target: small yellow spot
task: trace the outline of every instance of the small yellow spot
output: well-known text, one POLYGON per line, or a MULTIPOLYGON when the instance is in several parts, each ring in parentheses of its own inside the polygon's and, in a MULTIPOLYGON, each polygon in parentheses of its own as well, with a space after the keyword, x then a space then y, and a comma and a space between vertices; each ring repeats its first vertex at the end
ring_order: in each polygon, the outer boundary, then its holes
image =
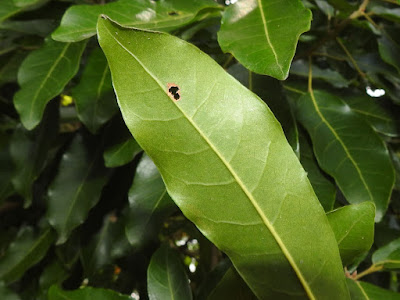
POLYGON ((60 97, 61 97, 61 105, 63 106, 67 106, 72 104, 73 102, 73 98, 70 96, 62 94, 60 97))

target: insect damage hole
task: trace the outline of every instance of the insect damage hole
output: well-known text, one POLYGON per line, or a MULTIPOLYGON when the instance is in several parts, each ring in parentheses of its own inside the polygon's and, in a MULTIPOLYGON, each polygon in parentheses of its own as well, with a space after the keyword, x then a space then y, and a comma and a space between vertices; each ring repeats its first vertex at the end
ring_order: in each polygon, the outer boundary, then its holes
POLYGON ((167 88, 168 86, 168 96, 172 99, 176 101, 180 100, 181 99, 180 90, 179 86, 175 84, 171 83, 168 83, 167 88))

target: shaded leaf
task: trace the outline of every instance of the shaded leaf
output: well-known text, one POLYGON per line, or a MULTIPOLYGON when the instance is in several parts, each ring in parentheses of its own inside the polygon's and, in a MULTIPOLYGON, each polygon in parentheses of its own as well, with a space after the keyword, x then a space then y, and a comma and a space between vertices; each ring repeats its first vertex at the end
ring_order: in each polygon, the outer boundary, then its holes
POLYGON ((373 203, 369 202, 365 202, 358 204, 348 205, 335 210, 327 214, 328 219, 336 237, 338 244, 343 264, 345 266, 349 265, 369 251, 374 241, 374 227, 375 207, 373 203))
POLYGON ((400 268, 400 238, 399 238, 380 248, 372 254, 372 262, 376 265, 381 265, 386 269, 396 269, 400 268))
POLYGON ((306 172, 308 177, 319 200, 321 204, 326 212, 331 211, 333 208, 336 197, 336 187, 327 177, 319 167, 310 144, 303 132, 302 132, 300 135, 300 161, 306 172))
POLYGON ((20 300, 20 297, 15 293, 6 287, 5 283, 4 282, 0 282, 0 294, 2 298, 2 300, 20 300))
POLYGON ((391 29, 387 28, 387 29, 383 31, 381 36, 378 40, 379 53, 384 61, 389 64, 396 68, 400 74, 400 58, 399 54, 400 50, 400 40, 398 37, 398 29, 391 29))
POLYGON ((359 281, 355 281, 348 278, 347 281, 352 300, 383 300, 381 299, 390 300, 400 300, 400 294, 374 285, 370 283, 359 281))
POLYGON ((102 145, 90 144, 91 140, 87 137, 84 139, 82 135, 78 134, 74 138, 67 151, 63 154, 59 168, 58 173, 51 184, 48 191, 48 203, 47 218, 49 222, 56 230, 59 236, 57 243, 60 244, 65 242, 73 229, 84 222, 90 209, 99 201, 102 189, 108 179, 108 170, 104 167, 101 154, 102 145))
POLYGON ((69 276, 67 275, 69 275, 67 271, 58 260, 53 260, 52 262, 45 267, 40 277, 39 282, 40 287, 42 291, 46 294, 47 294, 48 289, 54 284, 59 284, 69 276))
POLYGON ((374 14, 384 18, 388 20, 396 22, 400 22, 400 8, 390 8, 378 5, 374 5, 369 11, 374 13, 374 14))
POLYGON ((14 96, 14 103, 23 124, 28 129, 32 129, 37 126, 41 119, 46 106, 49 101, 60 93, 61 93, 65 86, 76 73, 78 70, 81 55, 85 47, 85 43, 59 43, 48 39, 43 47, 30 53, 23 62, 18 73, 18 82, 21 88, 14 96))
POLYGON ((1 59, 0 64, 1 62, 0 73, 0 85, 2 85, 6 83, 12 82, 17 80, 17 75, 19 67, 22 61, 25 57, 27 53, 21 52, 17 52, 9 56, 5 56, 0 58, 1 59))
POLYGON ((35 5, 35 6, 43 4, 49 1, 50 0, 13 0, 15 5, 19 7, 24 7, 31 6, 35 5))
POLYGON ((149 240, 153 239, 157 234, 158 230, 165 218, 173 212, 176 208, 174 203, 169 196, 166 189, 159 172, 154 164, 148 156, 144 155, 138 165, 136 170, 136 174, 129 192, 129 207, 126 224, 126 234, 130 243, 135 247, 139 247, 149 240))
POLYGON ((302 298, 326 295, 328 289, 339 299, 347 299, 348 295, 334 234, 298 160, 287 141, 279 124, 265 104, 253 93, 242 86, 213 60, 188 43, 167 34, 122 28, 108 20, 101 18, 98 24, 99 42, 109 62, 114 86, 123 116, 134 137, 152 159, 160 171, 169 193, 185 215, 194 222, 206 237, 229 256, 241 275, 260 299, 278 298, 293 293, 302 298), (170 84, 176 84, 179 89, 179 102, 172 94, 170 84), (126 76, 127 71, 137 76, 126 76))
POLYGON ((48 300, 82 300, 86 299, 107 300, 133 300, 129 295, 124 295, 111 290, 106 289, 89 287, 87 286, 76 290, 68 291, 60 289, 56 284, 50 287, 48 294, 48 300))
POLYGON ((73 88, 71 92, 76 104, 78 115, 79 118, 92 133, 96 133, 100 127, 108 121, 116 112, 118 108, 116 102, 115 95, 113 92, 111 80, 111 76, 105 56, 99 48, 95 48, 89 57, 84 70, 79 84, 73 88))
POLYGON ((14 0, 2 0, 0 7, 0 22, 1 22, 5 20, 22 11, 22 8, 19 7, 15 5, 14 0))
POLYGON ((153 254, 147 272, 148 294, 150 300, 187 300, 192 299, 192 295, 188 278, 181 260, 176 252, 164 245, 153 254))
POLYGON ((340 98, 323 91, 315 91, 311 94, 307 94, 299 98, 296 102, 298 120, 304 125, 311 137, 315 154, 322 169, 332 176, 348 201, 353 204, 371 200, 376 206, 376 222, 380 221, 387 208, 394 182, 394 172, 386 146, 375 131, 371 128, 369 124, 353 112, 340 98))
POLYGON ((39 20, 19 21, 8 21, 0 23, 0 29, 4 29, 13 31, 26 34, 38 35, 42 37, 46 37, 55 27, 55 21, 51 19, 37 19, 39 20))
POLYGON ((219 6, 214 2, 210 0, 204 0, 190 1, 182 0, 160 1, 136 0, 137 1, 125 0, 121 0, 103 5, 79 5, 73 6, 67 10, 62 19, 60 26, 52 33, 52 38, 59 41, 68 42, 74 42, 86 39, 96 34, 96 24, 98 17, 102 14, 106 14, 122 25, 155 30, 170 31, 195 21, 197 16, 201 10, 208 9, 219 9, 219 6))
POLYGON ((225 11, 221 23, 221 28, 218 34, 218 41, 223 51, 232 53, 238 61, 250 70, 256 73, 269 75, 281 80, 285 79, 288 75, 290 65, 294 55, 299 36, 304 32, 309 30, 312 16, 310 10, 305 8, 300 0, 283 0, 279 1, 267 0, 242 0, 230 5, 225 11))
POLYGON ((1 257, 0 262, 0 279, 6 282, 12 282, 18 279, 31 267, 40 261, 44 257, 48 250, 55 240, 56 236, 54 231, 50 228, 45 229, 37 235, 31 227, 23 227, 19 232, 15 240, 11 243, 4 256, 1 257))
POLYGON ((14 172, 14 166, 13 162, 11 158, 9 146, 10 146, 10 141, 11 139, 10 134, 0 132, 0 167, 1 165, 0 172, 0 204, 5 199, 12 194, 14 190, 11 182, 12 176, 14 172))

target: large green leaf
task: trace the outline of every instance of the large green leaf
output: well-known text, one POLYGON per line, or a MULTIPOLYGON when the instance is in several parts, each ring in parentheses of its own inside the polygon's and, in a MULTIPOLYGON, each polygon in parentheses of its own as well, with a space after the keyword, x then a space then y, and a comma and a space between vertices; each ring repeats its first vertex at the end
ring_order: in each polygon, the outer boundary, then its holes
POLYGON ((65 86, 76 73, 78 70, 81 55, 85 47, 85 43, 59 43, 48 39, 42 48, 30 53, 23 62, 18 73, 18 82, 21 88, 14 96, 14 103, 16 108, 20 115, 23 125, 28 129, 32 129, 37 126, 41 119, 47 103, 53 98, 63 91, 65 86))
POLYGON ((321 204, 326 212, 331 211, 333 208, 336 197, 336 188, 334 184, 331 180, 329 180, 319 167, 310 144, 307 137, 304 132, 300 131, 300 161, 306 172, 308 177, 319 200, 321 204))
POLYGON ((260 299, 285 298, 295 294, 300 298, 316 299, 328 294, 337 299, 349 299, 336 242, 326 217, 296 156, 287 141, 279 124, 265 104, 255 95, 226 73, 218 64, 195 47, 177 38, 164 33, 157 33, 123 28, 105 18, 99 18, 98 29, 99 42, 109 62, 114 86, 123 116, 134 137, 156 164, 166 184, 168 192, 187 217, 194 222, 204 235, 229 256, 241 275, 260 299))
POLYGON ((56 285, 50 287, 48 294, 48 300, 84 300, 88 299, 105 300, 133 300, 129 295, 124 295, 116 292, 112 290, 104 289, 100 288, 86 287, 75 290, 71 290, 69 291, 63 290, 56 285))
POLYGON ((380 248, 372 254, 372 262, 376 265, 381 265, 386 269, 399 269, 400 267, 400 238, 399 238, 380 248))
POLYGON ((164 220, 164 218, 174 211, 175 205, 168 194, 159 172, 154 164, 148 156, 144 155, 138 165, 132 185, 129 192, 129 204, 128 217, 126 225, 126 233, 129 241, 133 246, 138 247, 148 240, 152 239, 157 233, 160 226, 164 220))
POLYGON ((49 223, 57 230, 59 237, 57 243, 64 243, 74 228, 83 223, 90 209, 99 201, 102 189, 108 179, 108 172, 103 164, 102 157, 102 147, 93 143, 87 136, 84 140, 82 135, 78 134, 62 157, 59 168, 58 173, 51 184, 48 191, 48 205, 47 216, 49 223))
POLYGON ((138 0, 133 1, 129 0, 121 0, 103 5, 81 5, 73 6, 66 11, 61 21, 60 27, 53 32, 52 38, 59 41, 68 42, 74 42, 86 39, 96 34, 96 23, 99 15, 106 14, 122 25, 131 26, 142 28, 166 31, 170 31, 195 21, 200 11, 207 9, 220 9, 218 5, 211 0, 197 0, 193 1, 181 0, 160 1, 138 0))
POLYGON ((351 296, 351 300, 400 300, 400 294, 374 285, 370 283, 359 281, 355 281, 351 279, 347 279, 347 282, 351 296))
POLYGON ((187 275, 181 259, 177 253, 165 245, 164 245, 154 253, 151 259, 147 272, 148 292, 150 300, 188 300, 192 299, 192 295, 187 275))
POLYGON ((115 95, 112 88, 111 77, 107 62, 100 48, 96 48, 89 57, 82 75, 80 83, 72 89, 72 96, 75 100, 78 116, 80 119, 91 132, 94 133, 115 114, 118 108, 116 102, 115 95))
POLYGON ((283 0, 279 1, 269 0, 242 0, 230 5, 225 11, 221 23, 221 28, 218 34, 218 41, 223 51, 232 53, 244 66, 255 73, 266 74, 281 80, 285 79, 288 75, 290 65, 295 52, 298 39, 301 33, 309 30, 312 16, 311 11, 305 8, 300 0, 283 0))
POLYGON ((364 202, 359 204, 348 205, 335 210, 327 214, 328 219, 336 237, 342 260, 344 266, 349 265, 370 250, 374 240, 374 227, 375 207, 373 203, 369 202, 364 202))
POLYGON ((378 134, 371 128, 369 124, 352 111, 350 107, 339 98, 324 91, 315 91, 299 98, 296 102, 298 120, 305 126, 311 137, 315 154, 322 169, 332 176, 348 201, 353 204, 371 200, 376 206, 376 221, 380 221, 387 208, 394 182, 394 171, 390 159, 388 150, 378 134))
POLYGON ((39 233, 35 233, 31 227, 23 227, 19 232, 15 240, 11 243, 4 256, 1 257, 0 262, 0 280, 3 280, 7 282, 11 282, 18 279, 31 267, 40 261, 45 255, 48 249, 53 243, 56 237, 55 232, 50 228, 45 229, 39 233))

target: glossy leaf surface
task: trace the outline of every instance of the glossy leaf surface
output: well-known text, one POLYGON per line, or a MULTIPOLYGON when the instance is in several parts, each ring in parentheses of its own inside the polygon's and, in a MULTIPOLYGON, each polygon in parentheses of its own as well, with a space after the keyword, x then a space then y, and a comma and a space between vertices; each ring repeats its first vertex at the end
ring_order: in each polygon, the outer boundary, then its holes
POLYGON ((56 230, 59 236, 57 243, 61 244, 65 242, 72 230, 82 223, 85 219, 89 211, 99 200, 102 189, 108 178, 108 172, 103 165, 101 151, 101 145, 91 146, 86 145, 88 139, 84 140, 82 136, 78 134, 74 139, 67 150, 62 157, 57 175, 48 190, 48 203, 47 218, 49 222, 56 230))
POLYGON ((59 41, 68 42, 74 42, 86 39, 96 34, 96 25, 98 17, 102 14, 106 14, 122 25, 155 30, 168 31, 181 27, 195 21, 197 14, 202 10, 210 8, 219 10, 219 6, 211 0, 200 0, 190 1, 182 0, 160 1, 137 0, 133 1, 129 0, 120 0, 103 5, 81 5, 73 6, 67 10, 61 21, 61 25, 52 33, 52 38, 59 41))
POLYGON ((355 281, 351 279, 347 279, 347 282, 351 296, 351 300, 384 300, 382 299, 389 300, 400 300, 400 294, 374 285, 370 283, 359 281, 355 281))
POLYGON ((154 237, 162 222, 170 213, 174 211, 176 206, 168 194, 159 172, 154 164, 148 156, 144 155, 138 165, 132 186, 129 191, 129 204, 128 217, 126 227, 126 234, 130 243, 136 247, 141 246, 145 241, 154 237))
POLYGON ((31 267, 40 261, 44 257, 48 250, 55 240, 56 236, 54 231, 50 228, 45 229, 39 234, 35 233, 31 227, 23 227, 19 232, 15 240, 10 245, 5 254, 0 258, 0 279, 6 282, 12 282, 18 279, 31 267))
POLYGON ((309 30, 311 19, 311 12, 303 6, 302 2, 298 0, 283 0, 279 1, 269 0, 242 0, 230 5, 225 11, 221 23, 221 28, 218 34, 218 41, 223 51, 232 53, 238 61, 250 70, 256 73, 268 75, 281 80, 285 79, 288 75, 290 65, 295 52, 298 39, 301 33, 309 30))
POLYGON ((59 43, 48 39, 43 47, 35 51, 31 52, 23 62, 18 73, 18 82, 21 88, 14 96, 14 103, 23 124, 28 129, 32 129, 37 126, 41 119, 46 106, 49 101, 60 93, 61 93, 65 86, 76 73, 78 70, 81 55, 85 47, 85 43, 59 43))
POLYGON ((376 251, 374 253, 372 257, 372 262, 376 265, 383 265, 384 268, 389 269, 396 269, 400 268, 400 239, 397 239, 380 248, 376 251))
POLYGON ((134 137, 156 164, 166 184, 168 192, 186 216, 193 221, 206 237, 229 256, 241 275, 261 300, 296 294, 300 298, 316 298, 330 291, 339 299, 347 299, 348 295, 335 238, 323 211, 299 162, 287 141, 280 126, 266 105, 255 95, 226 73, 221 67, 195 47, 179 39, 165 34, 123 28, 102 17, 98 24, 99 42, 109 62, 114 86, 123 116, 134 137), (179 87, 178 98, 170 92, 171 85, 179 87), (253 232, 258 232, 256 239, 253 232))
POLYGON ((376 206, 376 221, 380 221, 387 208, 394 182, 394 172, 386 146, 375 131, 371 128, 369 124, 353 112, 340 98, 323 91, 314 91, 311 95, 307 94, 299 98, 296 103, 298 119, 304 125, 311 137, 315 154, 322 169, 332 176, 348 201, 353 204, 371 200, 376 206))
POLYGON ((111 290, 99 288, 88 287, 80 288, 76 290, 69 291, 63 290, 56 285, 54 285, 49 289, 48 296, 48 300, 84 300, 88 299, 105 300, 133 300, 129 295, 124 295, 111 290))
POLYGON ((328 219, 336 237, 342 260, 344 266, 348 265, 354 262, 358 258, 368 252, 372 245, 374 240, 374 227, 375 207, 373 203, 369 202, 365 202, 358 204, 348 205, 335 210, 327 214, 328 219))
POLYGON ((116 112, 118 108, 116 102, 115 95, 113 92, 111 80, 111 76, 106 59, 100 48, 96 48, 89 57, 80 81, 78 85, 72 89, 71 93, 75 101, 79 118, 92 133, 96 133, 100 127, 108 121, 116 112))
POLYGON ((188 300, 192 299, 192 295, 185 269, 179 256, 176 252, 164 245, 153 254, 147 271, 148 293, 150 300, 188 300))

